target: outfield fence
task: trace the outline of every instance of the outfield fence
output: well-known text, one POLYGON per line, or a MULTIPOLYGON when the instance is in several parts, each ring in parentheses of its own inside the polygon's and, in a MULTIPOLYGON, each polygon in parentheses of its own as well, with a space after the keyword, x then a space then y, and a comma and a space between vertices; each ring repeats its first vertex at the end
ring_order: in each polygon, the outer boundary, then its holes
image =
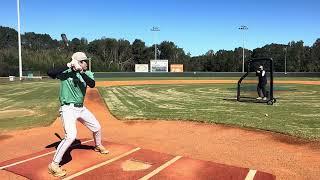
MULTIPOLYGON (((239 78, 245 73, 239 72, 95 72, 95 78, 127 78, 142 77, 140 78, 147 77, 145 78, 152 77, 164 77, 162 78, 171 77, 196 77, 239 77, 239 78)), ((320 79, 320 72, 287 72, 287 75, 283 72, 274 72, 274 77, 312 77, 316 78, 319 77, 320 79)), ((23 76, 22 80, 37 80, 48 79, 48 76, 23 76)), ((20 78, 16 76, 10 76, 8 77, 0 77, 0 82, 16 81, 20 78)))
MULTIPOLYGON (((239 72, 95 72, 95 77, 98 78, 104 78, 123 77, 239 77, 239 78, 245 73, 239 72)), ((274 72, 274 76, 277 77, 320 77, 320 72, 287 72, 286 74, 283 72, 274 72)))

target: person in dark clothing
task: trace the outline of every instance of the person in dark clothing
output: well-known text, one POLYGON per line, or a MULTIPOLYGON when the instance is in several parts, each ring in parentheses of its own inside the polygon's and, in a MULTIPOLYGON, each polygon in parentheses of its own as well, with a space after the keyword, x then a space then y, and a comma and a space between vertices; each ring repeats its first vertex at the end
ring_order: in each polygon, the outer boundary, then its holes
POLYGON ((256 72, 256 76, 258 76, 258 82, 257 89, 258 97, 255 99, 260 100, 267 100, 266 88, 267 82, 267 78, 265 70, 264 70, 262 65, 261 64, 256 72))

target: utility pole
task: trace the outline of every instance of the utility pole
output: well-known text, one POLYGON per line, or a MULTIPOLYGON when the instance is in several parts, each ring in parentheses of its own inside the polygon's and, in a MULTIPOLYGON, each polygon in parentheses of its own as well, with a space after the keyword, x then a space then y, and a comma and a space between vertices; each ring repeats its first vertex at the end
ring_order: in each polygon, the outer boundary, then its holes
POLYGON ((284 50, 285 50, 285 76, 287 73, 287 66, 286 68, 287 64, 287 45, 284 50))
POLYGON ((21 48, 21 41, 20 26, 20 0, 17 0, 17 10, 18 26, 18 45, 19 61, 19 72, 20 82, 22 79, 22 63, 21 48))

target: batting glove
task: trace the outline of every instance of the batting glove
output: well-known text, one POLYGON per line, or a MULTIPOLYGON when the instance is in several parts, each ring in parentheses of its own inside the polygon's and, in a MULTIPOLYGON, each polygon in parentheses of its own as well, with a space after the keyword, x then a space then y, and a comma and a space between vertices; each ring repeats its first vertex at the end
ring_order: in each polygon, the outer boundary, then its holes
POLYGON ((71 67, 72 67, 74 71, 82 71, 82 67, 80 66, 79 61, 75 60, 73 60, 69 63, 71 63, 71 67))

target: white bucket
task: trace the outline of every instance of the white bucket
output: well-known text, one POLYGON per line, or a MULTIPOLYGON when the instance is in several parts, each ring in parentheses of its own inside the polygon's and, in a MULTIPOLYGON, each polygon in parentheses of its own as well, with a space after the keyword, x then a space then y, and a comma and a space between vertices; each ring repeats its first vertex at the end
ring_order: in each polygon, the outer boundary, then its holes
POLYGON ((16 76, 9 76, 9 81, 14 81, 15 77, 16 76))

